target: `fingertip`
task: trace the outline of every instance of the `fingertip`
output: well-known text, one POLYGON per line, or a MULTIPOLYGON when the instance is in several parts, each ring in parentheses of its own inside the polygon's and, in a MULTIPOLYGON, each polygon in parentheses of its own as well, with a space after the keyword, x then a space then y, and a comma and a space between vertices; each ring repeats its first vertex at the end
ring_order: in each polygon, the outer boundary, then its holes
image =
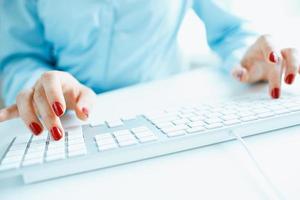
POLYGON ((85 114, 86 118, 90 117, 89 116, 89 109, 85 107, 84 107, 81 109, 84 114, 85 114))
POLYGON ((64 133, 63 129, 60 128, 56 126, 52 127, 50 131, 53 139, 56 141, 60 140, 62 138, 64 134, 64 133))
POLYGON ((245 68, 240 67, 236 67, 233 72, 234 73, 232 73, 236 80, 240 81, 241 82, 247 82, 248 78, 247 71, 245 68))
POLYGON ((30 128, 33 134, 37 136, 41 134, 43 130, 43 126, 41 124, 34 122, 33 122, 29 124, 29 128, 30 128))
POLYGON ((295 76, 294 74, 291 74, 287 75, 285 79, 285 83, 290 85, 294 82, 295 76))
POLYGON ((272 89, 271 92, 271 97, 274 99, 278 99, 280 96, 280 88, 276 87, 272 89))
POLYGON ((76 112, 77 117, 81 120, 86 121, 88 119, 90 112, 89 114, 89 109, 85 106, 76 106, 75 112, 76 112))
POLYGON ((277 64, 279 62, 279 58, 278 54, 273 51, 269 54, 269 61, 275 64, 277 64))
POLYGON ((61 103, 57 101, 52 104, 52 108, 55 113, 58 117, 60 117, 64 114, 65 110, 61 103))

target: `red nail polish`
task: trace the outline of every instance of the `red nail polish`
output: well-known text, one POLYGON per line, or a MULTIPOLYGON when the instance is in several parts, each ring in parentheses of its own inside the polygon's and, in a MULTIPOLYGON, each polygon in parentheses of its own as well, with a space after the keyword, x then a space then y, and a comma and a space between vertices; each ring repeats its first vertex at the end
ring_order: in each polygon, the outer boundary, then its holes
POLYGON ((86 116, 88 119, 89 115, 89 111, 85 106, 84 108, 83 106, 82 111, 86 116))
POLYGON ((61 139, 63 135, 62 136, 62 132, 58 127, 54 127, 51 129, 51 133, 54 140, 56 140, 56 141, 61 139))
POLYGON ((295 76, 294 74, 290 74, 285 78, 285 82, 288 84, 292 84, 294 80, 295 76))
POLYGON ((42 129, 40 125, 34 122, 32 122, 29 126, 32 131, 34 135, 39 135, 42 131, 42 129))
POLYGON ((278 56, 275 54, 277 53, 271 52, 269 56, 269 60, 274 63, 277 63, 278 61, 278 56))
POLYGON ((54 102, 52 106, 53 109, 55 113, 58 117, 62 116, 64 111, 63 112, 63 108, 62 105, 58 102, 54 102))
POLYGON ((278 99, 280 95, 280 89, 278 88, 274 88, 271 93, 271 95, 274 99, 278 99))

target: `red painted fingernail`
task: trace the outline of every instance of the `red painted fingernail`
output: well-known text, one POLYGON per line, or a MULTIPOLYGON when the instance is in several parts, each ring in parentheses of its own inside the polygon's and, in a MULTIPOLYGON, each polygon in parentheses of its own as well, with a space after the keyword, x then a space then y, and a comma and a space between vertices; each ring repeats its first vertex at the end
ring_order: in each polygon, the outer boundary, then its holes
POLYGON ((290 74, 285 78, 285 82, 288 84, 292 84, 294 80, 295 76, 294 74, 290 74))
POLYGON ((82 110, 82 111, 86 116, 88 119, 89 115, 89 110, 87 108, 83 107, 82 110))
POLYGON ((51 130, 51 133, 54 140, 56 140, 56 141, 61 139, 63 135, 61 130, 57 127, 53 127, 51 130))
POLYGON ((278 57, 276 53, 275 52, 271 52, 269 56, 269 60, 274 63, 277 63, 278 61, 278 57))
POLYGON ((29 126, 32 131, 34 135, 39 135, 42 131, 42 129, 40 125, 34 122, 32 122, 29 126))
POLYGON ((62 116, 64 111, 63 112, 63 108, 62 105, 58 102, 54 102, 52 106, 53 109, 55 113, 58 117, 62 116))
POLYGON ((278 88, 274 88, 271 93, 271 95, 274 99, 278 99, 280 95, 280 89, 278 88))

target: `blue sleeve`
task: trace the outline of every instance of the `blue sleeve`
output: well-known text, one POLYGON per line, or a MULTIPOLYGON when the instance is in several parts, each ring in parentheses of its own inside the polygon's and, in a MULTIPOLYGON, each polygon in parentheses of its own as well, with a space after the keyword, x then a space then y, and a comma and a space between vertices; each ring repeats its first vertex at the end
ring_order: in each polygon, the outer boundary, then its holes
POLYGON ((36 0, 16 0, 10 1, 0 1, 0 68, 2 84, 2 96, 4 99, 6 105, 14 103, 16 97, 20 90, 31 87, 43 72, 53 69, 53 65, 51 60, 51 46, 44 40, 43 33, 43 27, 39 21, 36 6, 36 0))
POLYGON ((242 57, 251 43, 258 37, 258 33, 251 30, 250 29, 249 23, 227 12, 215 4, 213 0, 194 0, 193 8, 199 17, 205 24, 208 43, 210 47, 213 51, 217 53, 222 60, 222 66, 227 72, 231 70, 234 65, 239 63, 242 57))

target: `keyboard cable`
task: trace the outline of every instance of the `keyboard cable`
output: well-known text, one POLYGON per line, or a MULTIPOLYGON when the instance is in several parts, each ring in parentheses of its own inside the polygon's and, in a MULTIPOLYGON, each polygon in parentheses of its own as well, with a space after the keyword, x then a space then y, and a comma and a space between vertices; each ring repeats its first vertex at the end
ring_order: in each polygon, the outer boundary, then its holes
POLYGON ((285 199, 281 193, 265 172, 265 171, 261 166, 261 165, 252 152, 252 151, 245 141, 240 135, 233 131, 230 131, 230 132, 239 142, 243 147, 250 159, 261 176, 265 182, 265 183, 262 184, 265 186, 265 191, 272 200, 275 199, 281 200, 285 199))

